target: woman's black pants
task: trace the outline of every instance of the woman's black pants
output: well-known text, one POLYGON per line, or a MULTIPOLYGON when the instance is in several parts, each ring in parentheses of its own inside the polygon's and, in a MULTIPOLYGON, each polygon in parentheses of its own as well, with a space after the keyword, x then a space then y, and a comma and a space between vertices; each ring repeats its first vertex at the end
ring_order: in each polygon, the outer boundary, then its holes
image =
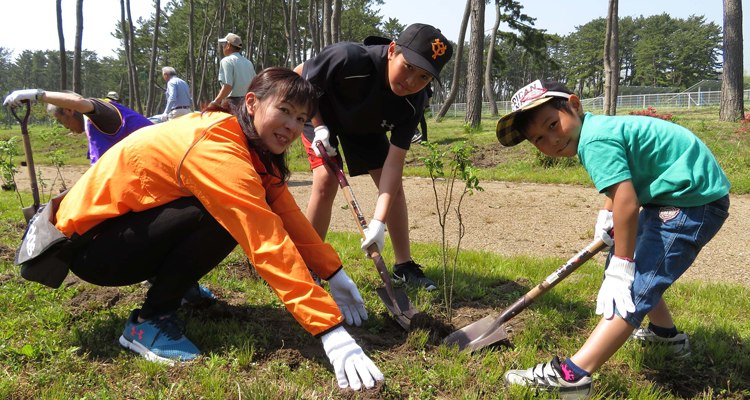
POLYGON ((196 198, 192 196, 181 198, 161 206, 140 212, 131 212, 105 221, 81 237, 91 243, 76 252, 70 270, 83 280, 100 286, 122 286, 135 284, 153 278, 153 285, 148 291, 146 299, 139 314, 145 319, 175 311, 179 307, 184 294, 191 286, 215 267, 236 247, 237 243, 224 227, 219 224, 196 198))

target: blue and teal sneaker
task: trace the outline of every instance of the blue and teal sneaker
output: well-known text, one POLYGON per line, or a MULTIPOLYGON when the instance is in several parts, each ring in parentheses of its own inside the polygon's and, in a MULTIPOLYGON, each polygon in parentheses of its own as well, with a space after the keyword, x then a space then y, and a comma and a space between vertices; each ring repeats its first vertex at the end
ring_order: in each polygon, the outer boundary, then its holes
POLYGON ((195 345, 181 333, 180 327, 185 327, 184 323, 172 313, 158 316, 138 324, 138 317, 140 309, 134 309, 128 319, 125 329, 119 340, 120 345, 141 355, 150 361, 166 363, 172 365, 176 362, 190 361, 202 354, 195 345))
POLYGON ((201 285, 196 282, 196 283, 191 286, 185 294, 181 302, 181 305, 190 304, 196 304, 202 301, 207 300, 214 300, 215 296, 209 289, 201 285))

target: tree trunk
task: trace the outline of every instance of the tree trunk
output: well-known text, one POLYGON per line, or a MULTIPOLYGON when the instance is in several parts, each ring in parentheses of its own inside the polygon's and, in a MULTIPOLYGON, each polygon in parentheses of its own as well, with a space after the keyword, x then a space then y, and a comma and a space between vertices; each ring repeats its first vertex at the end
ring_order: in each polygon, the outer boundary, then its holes
POLYGON ((261 61, 262 55, 262 49, 264 49, 267 41, 263 41, 263 34, 265 30, 266 22, 266 18, 263 18, 264 13, 265 9, 266 0, 261 0, 260 17, 261 15, 261 26, 259 32, 259 36, 258 45, 254 59, 256 60, 255 66, 257 70, 262 70, 264 66, 261 61))
POLYGON ((268 54, 268 42, 270 42, 271 38, 272 29, 272 25, 269 21, 273 21, 273 4, 272 1, 269 5, 269 13, 268 17, 269 23, 267 26, 267 32, 265 37, 266 39, 266 46, 264 46, 263 59, 263 63, 264 69, 268 64, 267 60, 268 54))
POLYGON ((742 5, 741 0, 724 0, 724 42, 723 65, 723 76, 721 90, 720 121, 735 122, 744 117, 743 84, 743 60, 742 5))
POLYGON ((77 0, 76 7, 76 31, 73 66, 74 70, 73 79, 73 91, 82 95, 81 68, 82 39, 83 23, 83 19, 82 6, 83 0, 77 0))
POLYGON ((226 0, 220 0, 219 5, 219 16, 220 14, 219 22, 219 26, 218 31, 219 37, 224 37, 228 34, 225 31, 224 23, 225 21, 226 11, 225 13, 226 7, 226 0))
POLYGON ((484 24, 485 4, 485 0, 472 0, 472 23, 471 40, 469 50, 469 57, 467 83, 467 106, 465 118, 465 122, 474 128, 481 124, 482 99, 482 65, 484 45, 484 24))
POLYGON ((619 52, 619 31, 618 0, 609 0, 604 49, 603 63, 604 67, 604 78, 605 82, 604 89, 604 114, 612 116, 616 114, 617 100, 617 95, 620 75, 619 52))
MULTIPOLYGON (((207 65, 209 57, 207 55, 208 53, 209 43, 212 39, 213 34, 217 19, 219 14, 218 10, 217 10, 211 23, 208 34, 202 37, 206 38, 205 39, 203 47, 204 47, 204 51, 199 51, 199 53, 204 55, 201 70, 200 85, 200 89, 198 93, 199 99, 202 99, 205 91, 207 81, 206 83, 205 77, 207 69, 207 65)), ((216 43, 217 49, 217 53, 221 51, 218 47, 218 43, 216 43)), ((205 15, 207 16, 207 12, 205 15)))
POLYGON ((297 0, 290 0, 290 52, 289 50, 290 58, 290 69, 294 69, 296 67, 297 59, 297 52, 298 48, 297 43, 298 30, 297 21, 297 15, 298 11, 297 0))
POLYGON ((197 86, 196 80, 195 59, 194 44, 195 40, 194 33, 194 0, 189 0, 188 32, 189 36, 188 40, 188 52, 189 74, 191 92, 191 96, 193 100, 193 109, 199 109, 199 100, 196 95, 197 94, 196 90, 197 86))
POLYGON ((331 0, 322 0, 323 4, 323 19, 322 23, 323 27, 323 47, 327 46, 332 44, 332 39, 331 28, 332 24, 331 19, 331 0))
POLYGON ((65 48, 63 28, 62 21, 62 8, 61 4, 62 0, 56 0, 57 25, 58 31, 60 54, 60 67, 61 79, 60 90, 67 90, 67 60, 65 48))
POLYGON ((290 69, 296 68, 295 59, 295 37, 294 33, 296 22, 294 7, 295 0, 289 0, 289 12, 287 12, 287 5, 285 0, 281 0, 283 16, 283 23, 287 47, 287 66, 291 65, 290 69))
MULTIPOLYGON (((132 74, 132 69, 130 55, 130 44, 125 9, 125 0, 120 0, 121 6, 121 31, 127 68, 128 90, 128 98, 127 107, 133 109, 133 94, 135 91, 133 84, 135 80, 132 74)), ((123 101, 122 97, 120 101, 123 101)))
POLYGON ((498 116, 498 111, 494 96, 492 76, 492 68, 494 49, 496 43, 497 31, 498 31, 501 17, 501 13, 500 0, 495 0, 496 20, 491 33, 491 41, 488 49, 487 60, 485 68, 485 93, 491 109, 491 115, 494 117, 498 116))
POLYGON ((156 61, 156 57, 158 41, 160 22, 160 0, 154 0, 155 12, 155 18, 154 27, 151 56, 148 75, 149 76, 148 89, 148 95, 146 111, 146 115, 150 116, 154 114, 154 102, 156 89, 154 85, 156 61))
POLYGON ((248 0, 248 13, 247 17, 248 21, 248 25, 246 37, 246 45, 245 55, 249 60, 253 61, 253 51, 255 39, 255 27, 256 21, 255 4, 255 0, 248 0))
POLYGON ((331 44, 341 42, 341 23, 342 1, 340 0, 333 0, 333 7, 331 21, 331 44))
POLYGON ((137 108, 137 111, 141 114, 143 114, 143 106, 140 99, 140 86, 138 81, 139 79, 136 66, 134 60, 134 48, 135 44, 134 35, 134 27, 131 13, 130 0, 126 0, 126 7, 128 26, 127 34, 129 35, 130 41, 129 52, 128 56, 130 59, 130 66, 132 70, 133 86, 134 91, 130 94, 133 96, 133 102, 137 108))
POLYGON ((458 85, 460 72, 464 41, 469 18, 471 14, 471 0, 467 0, 464 14, 459 32, 457 47, 454 57, 454 71, 449 94, 438 113, 436 115, 434 119, 436 122, 445 115, 455 99, 458 91, 458 85))
POLYGON ((316 55, 320 53, 323 46, 323 42, 321 26, 319 21, 321 17, 319 13, 320 10, 318 6, 321 0, 310 0, 315 2, 314 11, 314 34, 316 39, 315 46, 314 50, 316 55))
POLYGON ((317 24, 316 2, 313 0, 309 0, 308 15, 308 31, 310 38, 310 55, 315 57, 316 53, 317 41, 315 28, 317 24))

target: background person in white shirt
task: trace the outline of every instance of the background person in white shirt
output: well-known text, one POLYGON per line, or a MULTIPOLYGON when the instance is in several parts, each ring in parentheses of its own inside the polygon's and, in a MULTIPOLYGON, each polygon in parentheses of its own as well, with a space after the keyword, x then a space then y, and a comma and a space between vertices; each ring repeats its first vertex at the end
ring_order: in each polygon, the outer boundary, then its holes
POLYGON ((218 79, 222 84, 221 90, 212 103, 221 106, 223 101, 227 99, 235 106, 242 104, 251 82, 256 75, 253 64, 246 58, 241 55, 242 45, 241 37, 232 33, 228 33, 226 37, 219 40, 219 44, 223 46, 222 49, 225 56, 221 61, 218 79))

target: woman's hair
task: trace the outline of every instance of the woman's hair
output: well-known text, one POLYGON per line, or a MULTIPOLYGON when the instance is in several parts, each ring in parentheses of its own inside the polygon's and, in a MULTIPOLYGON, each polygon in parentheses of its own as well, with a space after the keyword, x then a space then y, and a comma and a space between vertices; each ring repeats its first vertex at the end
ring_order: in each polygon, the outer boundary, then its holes
MULTIPOLYGON (((307 106, 307 114, 311 117, 317 112, 318 102, 317 92, 312 84, 293 71, 285 68, 277 67, 271 67, 260 72, 252 81, 247 92, 253 92, 260 102, 275 99, 291 103, 300 106, 307 106)), ((290 175, 286 158, 286 151, 281 154, 274 154, 267 149, 258 135, 254 123, 253 117, 249 114, 244 101, 238 106, 228 104, 228 109, 217 105, 213 103, 204 108, 203 112, 219 111, 229 113, 236 117, 248 141, 249 148, 257 153, 269 174, 278 178, 283 182, 287 181, 290 175)))

